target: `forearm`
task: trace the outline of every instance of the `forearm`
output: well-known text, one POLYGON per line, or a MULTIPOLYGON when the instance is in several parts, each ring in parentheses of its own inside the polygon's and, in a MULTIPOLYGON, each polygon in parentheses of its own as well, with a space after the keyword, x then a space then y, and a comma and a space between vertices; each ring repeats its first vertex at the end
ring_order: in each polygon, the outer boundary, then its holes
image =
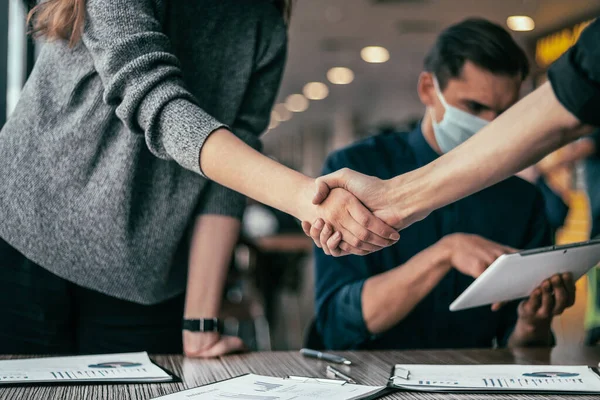
POLYGON ((400 267, 373 277, 365 282, 362 293, 363 318, 369 331, 374 334, 384 332, 405 318, 423 298, 430 293, 450 269, 450 264, 446 255, 439 245, 435 245, 416 255, 400 267))
POLYGON ((553 337, 551 329, 551 323, 537 325, 537 326, 525 323, 520 320, 519 319, 508 341, 508 347, 525 347, 530 346, 545 347, 553 345, 553 337))
POLYGON ((232 254, 239 235, 240 227, 240 222, 234 218, 216 215, 204 215, 196 218, 190 249, 189 268, 185 307, 185 318, 216 318, 219 313, 223 291, 232 254))
POLYGON ((258 201, 283 211, 300 219, 310 219, 311 200, 315 190, 314 180, 300 173, 290 169, 274 161, 253 149, 227 130, 221 129, 210 135, 202 148, 200 160, 202 170, 206 176, 218 183, 258 201))
POLYGON ((424 167, 405 175, 397 177, 387 182, 391 191, 390 198, 398 198, 396 202, 409 209, 414 208, 416 213, 422 210, 430 211, 439 208, 507 178, 536 162, 552 151, 588 132, 580 126, 580 122, 558 102, 549 84, 545 84, 520 101, 463 144, 424 167))

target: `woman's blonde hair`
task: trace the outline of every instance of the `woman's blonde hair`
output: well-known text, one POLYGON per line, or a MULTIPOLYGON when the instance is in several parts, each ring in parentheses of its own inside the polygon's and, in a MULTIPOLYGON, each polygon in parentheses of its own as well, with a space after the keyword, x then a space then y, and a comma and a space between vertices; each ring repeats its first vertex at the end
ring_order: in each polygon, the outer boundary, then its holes
MULTIPOLYGON (((43 36, 50 40, 62 39, 67 41, 71 47, 78 43, 81 38, 85 21, 85 0, 46 0, 31 9, 28 15, 27 21, 31 28, 30 33, 35 37, 43 36)), ((292 0, 272 0, 288 23, 291 15, 292 0)))
POLYGON ((43 36, 51 40, 58 39, 68 40, 70 46, 74 46, 79 41, 81 37, 85 20, 85 0, 47 0, 32 8, 28 15, 27 21, 31 28, 30 33, 35 37, 43 36))

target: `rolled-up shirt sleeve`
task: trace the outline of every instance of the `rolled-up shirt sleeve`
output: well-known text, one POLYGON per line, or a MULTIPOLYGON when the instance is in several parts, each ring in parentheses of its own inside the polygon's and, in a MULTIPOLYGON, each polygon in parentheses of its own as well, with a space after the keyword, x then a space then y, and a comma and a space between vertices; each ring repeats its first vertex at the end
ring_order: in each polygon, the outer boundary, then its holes
POLYGON ((596 20, 583 31, 577 43, 552 65, 548 72, 548 78, 558 99, 563 106, 583 123, 600 126, 600 114, 597 110, 600 106, 600 21, 596 20))
POLYGON ((174 160, 185 168, 200 174, 199 155, 204 142, 212 132, 226 126, 198 106, 194 97, 185 86, 179 60, 172 52, 169 38, 163 32, 162 23, 164 2, 155 0, 88 0, 86 4, 86 22, 82 38, 83 43, 90 53, 104 87, 103 101, 116 107, 116 116, 134 133, 143 134, 148 147, 153 154, 161 158, 174 160))
POLYGON ((321 249, 315 248, 316 282, 316 298, 317 328, 327 349, 339 350, 355 348, 369 339, 370 335, 363 318, 361 297, 363 286, 367 278, 365 261, 356 256, 349 256, 338 258, 327 256, 321 249))

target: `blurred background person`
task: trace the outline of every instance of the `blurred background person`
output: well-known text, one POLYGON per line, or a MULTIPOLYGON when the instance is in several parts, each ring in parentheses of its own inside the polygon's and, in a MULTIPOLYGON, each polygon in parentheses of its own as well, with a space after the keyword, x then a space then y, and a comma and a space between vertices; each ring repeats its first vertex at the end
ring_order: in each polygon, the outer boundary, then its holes
MULTIPOLYGON (((554 343, 550 328, 553 317, 574 303, 575 287, 570 277, 555 276, 535 290, 526 302, 512 302, 499 311, 484 307, 453 313, 448 307, 497 257, 516 248, 527 249, 552 245, 552 232, 543 205, 543 198, 537 187, 514 177, 441 209, 403 231, 401 240, 394 246, 364 257, 349 256, 340 258, 328 257, 322 249, 316 249, 316 298, 317 328, 327 349, 406 349, 511 346, 547 346, 554 343)), ((459 145, 517 101, 521 85, 530 71, 525 54, 502 27, 482 19, 469 19, 449 27, 442 32, 426 57, 417 87, 418 95, 426 109, 421 123, 410 133, 382 133, 333 153, 326 162, 323 174, 346 168, 383 179, 388 179, 425 165, 459 145)))

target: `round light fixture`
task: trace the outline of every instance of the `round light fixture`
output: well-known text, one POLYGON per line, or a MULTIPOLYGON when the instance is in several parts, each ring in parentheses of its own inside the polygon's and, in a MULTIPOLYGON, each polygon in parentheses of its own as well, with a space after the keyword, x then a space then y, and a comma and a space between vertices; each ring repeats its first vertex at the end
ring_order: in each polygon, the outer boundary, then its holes
POLYGON ((352 70, 348 68, 344 67, 334 67, 329 70, 327 74, 327 78, 331 83, 339 85, 343 85, 351 83, 354 79, 354 74, 352 70))
POLYGON ((390 53, 386 48, 379 46, 367 46, 361 50, 361 57, 365 62, 372 63, 384 63, 388 61, 390 57, 390 53))
POLYGON ((285 104, 286 108, 290 111, 298 113, 302 112, 307 110, 309 106, 309 100, 301 94, 294 94, 287 97, 285 104))
POLYGON ((290 120, 292 117, 292 113, 286 108, 285 104, 279 103, 274 107, 274 111, 276 112, 278 121, 283 122, 290 120))
POLYGON ((329 91, 328 86, 321 82, 310 82, 305 85, 303 91, 304 95, 310 100, 323 100, 329 95, 329 91))
POLYGON ((509 16, 507 19, 507 26, 512 30, 521 32, 530 31, 534 30, 535 26, 534 20, 530 16, 517 15, 515 16, 509 16))

